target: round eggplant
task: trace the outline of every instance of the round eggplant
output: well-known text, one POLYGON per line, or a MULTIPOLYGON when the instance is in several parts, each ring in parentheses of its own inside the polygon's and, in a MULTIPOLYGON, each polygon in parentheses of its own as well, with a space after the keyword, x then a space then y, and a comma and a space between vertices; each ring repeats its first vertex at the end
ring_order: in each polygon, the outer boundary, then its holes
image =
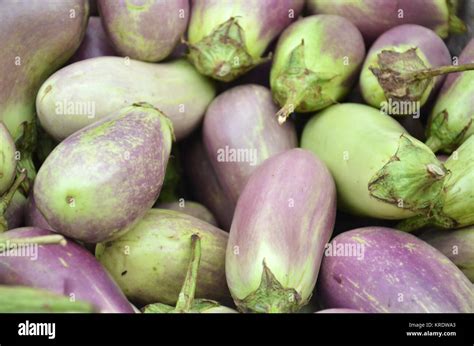
POLYGON ((201 220, 206 222, 212 225, 217 226, 217 221, 209 210, 203 205, 197 202, 180 200, 181 201, 174 202, 162 203, 158 204, 157 208, 164 209, 179 211, 185 214, 190 215, 201 220))

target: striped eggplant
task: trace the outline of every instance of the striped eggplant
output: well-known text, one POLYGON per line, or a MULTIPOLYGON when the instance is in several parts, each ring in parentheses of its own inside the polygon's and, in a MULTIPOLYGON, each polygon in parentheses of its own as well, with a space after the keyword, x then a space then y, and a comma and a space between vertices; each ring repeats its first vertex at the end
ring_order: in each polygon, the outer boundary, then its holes
POLYGON ((206 108, 215 96, 215 89, 211 82, 201 75, 186 60, 181 60, 160 64, 147 63, 120 57, 99 57, 78 62, 62 69, 50 77, 42 86, 38 93, 36 105, 39 119, 44 129, 57 140, 61 140, 85 126, 95 122, 128 105, 139 102, 147 102, 159 109, 172 121, 176 138, 180 140, 198 126, 204 115, 206 108))
POLYGON ((386 32, 377 39, 370 49, 365 60, 360 77, 360 84, 362 95, 367 103, 375 107, 384 109, 386 113, 396 116, 411 115, 419 117, 419 109, 437 89, 444 79, 443 75, 438 76, 424 75, 427 70, 451 64, 451 57, 448 49, 442 39, 434 32, 422 26, 411 24, 398 26, 386 32))
POLYGON ((455 1, 437 0, 365 0, 359 1, 337 0, 308 0, 308 4, 309 12, 315 14, 331 14, 343 16, 352 21, 358 28, 368 42, 372 42, 387 30, 402 24, 417 24, 431 29, 437 33, 440 37, 445 38, 451 33, 460 33, 466 30, 464 23, 456 16, 456 8, 455 1))
POLYGON ((449 173, 444 181, 442 192, 438 198, 438 202, 430 211, 429 215, 418 215, 403 221, 397 227, 408 232, 426 226, 433 226, 444 229, 462 228, 467 226, 474 225, 474 136, 470 136, 444 163, 445 168, 449 173))
MULTIPOLYGON (((472 126, 474 118, 472 110, 474 107, 474 71, 465 71, 465 72, 453 74, 448 76, 442 87, 430 116, 429 122, 427 128, 427 139, 426 144, 435 152, 440 150, 444 152, 450 153, 458 147, 470 136, 474 133, 474 126, 472 126)), ((474 63, 474 39, 471 39, 460 55, 458 63, 463 64, 474 63)))
POLYGON ((394 119, 369 106, 347 103, 332 106, 315 115, 305 126, 302 137, 301 146, 313 152, 328 166, 336 182, 338 194, 338 206, 343 210, 357 215, 385 219, 403 219, 418 214, 427 214, 439 200, 447 172, 428 147, 408 134, 404 128, 394 119))
POLYGON ((171 202, 163 203, 158 204, 157 208, 164 209, 179 211, 185 214, 190 215, 201 220, 206 222, 212 225, 217 226, 217 222, 215 218, 209 210, 203 205, 197 202, 191 201, 185 201, 184 199, 175 202, 171 202))
POLYGON ((377 227, 366 227, 345 232, 335 237, 326 249, 318 284, 318 291, 324 306, 328 308, 348 308, 368 312, 433 313, 474 312, 474 289, 472 284, 460 270, 446 257, 430 245, 410 234, 389 228, 377 227))
POLYGON ((363 39, 357 28, 349 21, 343 17, 330 15, 316 15, 299 20, 287 28, 279 39, 270 76, 270 81, 273 97, 282 108, 277 114, 280 123, 284 122, 292 111, 303 112, 312 112, 326 107, 339 101, 348 94, 357 77, 365 55, 365 47, 363 39))
POLYGON ((293 123, 279 125, 274 116, 277 109, 272 100, 271 93, 266 87, 255 85, 243 85, 231 89, 218 96, 210 105, 206 112, 203 127, 203 141, 210 161, 219 182, 229 200, 236 204, 238 198, 250 176, 260 164, 270 157, 287 150, 297 147, 297 137, 293 123))
POLYGON ((225 280, 224 266, 225 252, 228 237, 227 233, 203 221, 177 211, 161 209, 151 209, 146 214, 129 232, 114 240, 98 244, 95 255, 108 270, 131 301, 141 305, 147 304, 158 303, 173 305, 178 301, 179 294, 185 278, 191 254, 191 237, 194 233, 201 238, 202 254, 201 263, 199 268, 196 292, 196 297, 213 299, 219 301, 229 301, 229 295, 225 280))
POLYGON ((199 72, 215 79, 227 82, 231 81, 268 59, 262 57, 270 42, 278 36, 282 30, 298 17, 304 5, 304 0, 193 0, 191 16, 188 32, 189 59, 195 65, 199 72))
POLYGON ((219 226, 224 230, 229 232, 235 207, 235 203, 228 198, 219 182, 203 144, 201 138, 194 136, 183 145, 184 153, 184 161, 185 173, 187 173, 187 179, 190 183, 191 189, 195 198, 204 205, 211 210, 212 214, 216 217, 219 226))
POLYGON ((105 56, 113 56, 117 55, 108 38, 104 30, 99 17, 90 17, 84 38, 81 44, 75 53, 69 61, 71 63, 79 61, 96 57, 105 56))
MULTIPOLYGON (((121 312, 132 313, 133 309, 117 285, 96 259, 88 251, 69 239, 66 245, 55 244, 43 245, 34 244, 27 247, 14 247, 9 249, 10 253, 2 253, 2 261, 0 261, 0 284, 26 286, 43 289, 59 294, 67 296, 72 300, 82 300, 93 304, 101 312, 121 312)), ((51 235, 53 232, 32 227, 26 227, 8 231, 4 234, 9 239, 18 239, 51 235)))
POLYGON ((243 312, 295 312, 308 303, 317 279, 324 248, 332 233, 335 219, 336 201, 336 194, 334 182, 326 166, 309 151, 301 149, 292 149, 267 159, 251 176, 238 201, 233 220, 226 253, 226 270, 227 282, 236 306, 243 312))
POLYGON ((441 230, 433 229, 423 232, 419 237, 440 251, 462 270, 461 271, 474 283, 474 226, 469 227, 457 230, 441 230))
POLYGON ((125 231, 151 208, 158 197, 163 181, 172 141, 172 127, 169 120, 158 110, 147 104, 137 104, 122 109, 108 117, 75 133, 59 144, 42 165, 34 185, 34 197, 37 207, 54 230, 72 238, 91 243, 107 240, 125 231))
POLYGON ((189 0, 148 0, 144 1, 138 0, 120 0, 116 1, 98 0, 97 4, 102 22, 107 33, 117 52, 124 56, 143 61, 156 62, 164 59, 173 51, 187 28, 189 13, 189 0))
POLYGON ((14 141, 5 125, 0 121, 0 197, 9 189, 12 184, 15 177, 16 171, 17 162, 16 157, 16 149, 14 141))

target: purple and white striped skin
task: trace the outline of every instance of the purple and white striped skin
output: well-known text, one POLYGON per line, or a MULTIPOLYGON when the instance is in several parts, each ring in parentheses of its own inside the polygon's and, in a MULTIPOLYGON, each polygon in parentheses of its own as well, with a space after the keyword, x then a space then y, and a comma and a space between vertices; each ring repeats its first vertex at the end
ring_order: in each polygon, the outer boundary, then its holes
POLYGON ((308 8, 310 13, 315 14, 331 14, 343 16, 352 21, 359 29, 367 42, 372 42, 384 32, 393 27, 404 24, 417 24, 431 29, 437 33, 441 38, 447 38, 449 31, 456 31, 456 28, 450 28, 449 20, 451 15, 453 19, 455 18, 448 8, 448 1, 442 0, 366 0, 359 1, 337 0, 308 0, 308 8))
POLYGON ((208 223, 214 226, 217 226, 217 222, 215 218, 209 210, 203 205, 199 203, 191 201, 186 201, 182 201, 170 202, 166 203, 162 203, 157 206, 157 208, 172 210, 178 211, 188 215, 192 216, 208 223))
POLYGON ((317 313, 364 313, 361 311, 352 309, 338 308, 335 308, 331 309, 326 309, 315 312, 317 313))
POLYGON ((279 154, 266 160, 251 176, 238 201, 233 220, 226 255, 226 270, 227 282, 235 303, 241 311, 268 312, 293 312, 299 310, 310 298, 317 279, 324 248, 329 240, 333 230, 336 210, 336 193, 334 181, 325 165, 309 151, 297 148, 279 154))
POLYGON ((410 234, 389 228, 379 227, 366 227, 345 232, 335 237, 328 246, 322 264, 317 288, 323 304, 326 308, 348 308, 368 312, 433 313, 474 312, 474 287, 465 275, 446 257, 442 253, 423 241, 410 234))
POLYGON ((37 207, 54 230, 69 237, 89 243, 95 243, 107 240, 124 232, 153 206, 161 190, 172 143, 172 127, 170 121, 158 110, 147 104, 137 104, 113 113, 108 117, 75 133, 59 144, 48 157, 39 170, 34 187, 34 196, 37 207))
POLYGON ((280 126, 274 114, 279 110, 273 102, 270 90, 262 86, 256 85, 242 85, 231 89, 218 96, 209 106, 204 119, 203 130, 203 141, 209 158, 220 184, 229 200, 236 203, 241 192, 250 176, 263 161, 281 152, 297 147, 298 143, 295 129, 292 122, 280 126))
MULTIPOLYGON (((451 55, 446 45, 441 38, 431 30, 421 26, 412 24, 404 24, 391 29, 382 34, 373 44, 367 54, 360 76, 360 85, 362 96, 368 104, 377 108, 381 107, 381 103, 387 100, 383 90, 379 83, 377 78, 369 68, 372 66, 377 67, 378 55, 381 51, 386 50, 402 53, 407 51, 412 48, 416 48, 416 54, 423 62, 426 68, 451 65, 451 55)), ((430 95, 440 87, 446 76, 442 75, 434 78, 423 94, 423 97, 419 100, 422 106, 427 101, 430 95)))
POLYGON ((474 226, 473 226, 455 230, 441 230, 433 229, 422 233, 419 237, 437 249, 450 259, 455 264, 460 268, 470 281, 474 283, 474 226))
POLYGON ((106 34, 102 26, 100 17, 90 17, 84 38, 81 44, 78 49, 69 61, 71 63, 83 60, 101 56, 116 56, 117 54, 111 44, 109 39, 106 34))
POLYGON ((216 218, 221 228, 226 231, 230 230, 233 215, 236 204, 229 200, 220 184, 203 145, 201 138, 192 138, 183 145, 184 153, 184 165, 186 174, 195 198, 205 206, 210 209, 212 213, 216 218))
POLYGON ((270 43, 292 22, 297 19, 304 6, 304 1, 300 0, 193 0, 191 16, 188 31, 189 46, 190 50, 189 58, 201 73, 223 81, 228 82, 238 77, 265 60, 261 58, 270 43), (239 64, 235 64, 235 60, 239 60, 239 64))
POLYGON ((113 45, 122 56, 128 56, 133 59, 151 62, 156 62, 164 59, 172 52, 185 32, 189 17, 189 0, 118 0, 114 1, 104 0, 98 0, 97 3, 103 25, 113 45))
POLYGON ((13 197, 5 212, 5 217, 7 221, 8 228, 9 230, 17 228, 23 226, 24 222, 24 217, 26 210, 27 203, 27 199, 23 195, 22 193, 17 190, 13 196, 13 197))
POLYGON ((10 186, 13 184, 16 174, 17 167, 16 152, 16 148, 14 140, 10 134, 6 126, 0 121, 0 197, 9 190, 10 186))
POLYGON ((43 229, 48 230, 55 230, 48 223, 37 207, 34 198, 34 194, 32 190, 28 197, 24 212, 24 222, 25 226, 34 227, 43 229))
MULTIPOLYGON (((70 297, 79 300, 88 301, 98 308, 99 312, 120 313, 134 313, 133 308, 112 278, 93 255, 72 240, 68 240, 66 245, 43 245, 35 246, 30 252, 30 256, 2 256, 0 263, 0 283, 8 285, 19 285, 43 289, 70 297)), ((42 236, 54 234, 52 232, 38 228, 30 227, 24 227, 6 232, 5 236, 12 238, 18 238, 42 236)))

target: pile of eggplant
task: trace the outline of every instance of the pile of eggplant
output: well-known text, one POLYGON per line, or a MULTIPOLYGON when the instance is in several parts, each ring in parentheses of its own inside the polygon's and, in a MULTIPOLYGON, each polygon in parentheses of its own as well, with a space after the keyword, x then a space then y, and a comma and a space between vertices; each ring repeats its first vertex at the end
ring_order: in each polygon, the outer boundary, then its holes
POLYGON ((474 312, 474 38, 474 1, 397 0, 115 0, 4 0, 0 7, 0 312, 230 313, 345 312, 474 312))

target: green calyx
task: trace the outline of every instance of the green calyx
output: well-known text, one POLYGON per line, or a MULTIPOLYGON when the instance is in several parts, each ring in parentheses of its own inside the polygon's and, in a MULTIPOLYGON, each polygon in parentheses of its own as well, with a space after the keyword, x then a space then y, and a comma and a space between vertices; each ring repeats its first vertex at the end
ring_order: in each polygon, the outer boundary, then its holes
POLYGON ((331 81, 336 76, 312 71, 306 67, 304 52, 304 39, 300 44, 294 48, 290 55, 287 65, 276 78, 272 86, 272 91, 273 97, 282 108, 277 112, 278 122, 281 124, 285 122, 289 115, 295 111, 300 111, 305 112, 318 110, 336 102, 323 95, 323 86, 331 81))
POLYGON ((239 310, 243 312, 266 313, 286 313, 298 311, 307 302, 302 302, 299 294, 294 288, 284 288, 276 278, 266 264, 264 259, 263 264, 263 268, 260 286, 253 292, 241 300, 235 299, 234 300, 239 310))
POLYGON ((20 313, 24 312, 29 313, 63 313, 67 312, 86 313, 90 313, 95 312, 96 309, 90 303, 82 301, 73 301, 68 297, 63 296, 40 289, 27 287, 9 286, 0 286, 0 313, 20 313))
POLYGON ((416 144, 408 137, 404 133, 400 137, 399 144, 396 152, 390 159, 372 178, 369 182, 368 187, 369 193, 373 197, 401 208, 410 210, 418 214, 422 214, 426 215, 436 208, 443 191, 443 184, 448 172, 441 162, 439 162, 434 154, 426 148, 416 144))
POLYGON ((456 16, 457 8, 457 3, 459 3, 455 0, 445 0, 447 1, 448 11, 449 14, 448 19, 449 33, 456 34, 461 34, 467 31, 467 28, 465 24, 460 18, 456 16))
POLYGON ((5 215, 6 211, 12 200, 16 192, 20 186, 25 180, 27 176, 26 170, 23 167, 19 172, 14 182, 7 192, 2 196, 0 198, 0 233, 4 232, 8 230, 8 224, 5 215))
POLYGON ((270 59, 270 57, 254 59, 248 52, 245 42, 245 32, 239 24, 237 19, 233 17, 221 24, 210 34, 197 43, 193 44, 186 42, 189 48, 188 58, 200 73, 218 80, 226 82, 232 81, 256 66, 270 59))
POLYGON ((22 122, 21 127, 20 133, 15 139, 15 144, 16 148, 20 153, 20 159, 17 165, 20 169, 25 169, 27 173, 27 178, 22 183, 22 188, 27 196, 36 176, 36 169, 33 162, 33 152, 35 151, 37 144, 37 131, 36 122, 34 121, 32 122, 22 122))
POLYGON ((191 256, 183 286, 179 295, 178 301, 175 307, 170 306, 165 304, 157 303, 147 305, 142 310, 143 313, 199 313, 212 308, 219 307, 219 303, 211 300, 203 299, 194 299, 195 295, 198 271, 201 258, 201 242, 200 237, 196 234, 191 235, 191 256))

